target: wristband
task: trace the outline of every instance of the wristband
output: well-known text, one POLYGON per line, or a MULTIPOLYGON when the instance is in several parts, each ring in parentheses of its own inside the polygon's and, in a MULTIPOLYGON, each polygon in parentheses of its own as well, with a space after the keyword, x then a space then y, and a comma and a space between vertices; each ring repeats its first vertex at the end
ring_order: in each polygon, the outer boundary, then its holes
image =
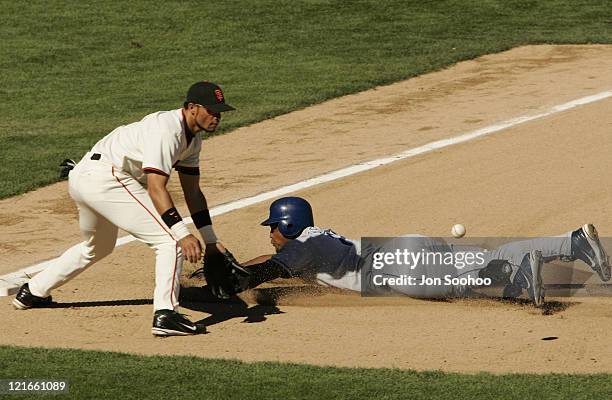
POLYGON ((166 225, 170 228, 171 228, 176 224, 183 221, 182 220, 182 219, 175 207, 172 207, 167 210, 161 215, 162 219, 166 225))
POLYGON ((170 228, 178 240, 180 240, 187 236, 191 234, 186 225, 183 221, 180 221, 176 223, 170 228))
POLYGON ((207 244, 213 244, 218 242, 218 239, 212 227, 212 225, 207 225, 200 228, 199 227, 199 231, 206 245, 207 244))

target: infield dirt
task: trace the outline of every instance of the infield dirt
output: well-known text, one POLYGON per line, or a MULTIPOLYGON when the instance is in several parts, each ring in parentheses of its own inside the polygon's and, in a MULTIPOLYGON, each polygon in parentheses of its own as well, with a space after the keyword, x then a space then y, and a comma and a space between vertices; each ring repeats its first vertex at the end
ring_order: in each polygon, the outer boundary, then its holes
MULTIPOLYGON (((223 304, 189 301, 183 311, 208 325, 209 334, 184 338, 154 339, 150 334, 154 267, 153 252, 143 245, 134 243, 118 248, 115 253, 53 293, 60 308, 14 312, 7 297, 0 301, 2 324, 1 344, 110 350, 148 354, 189 354, 197 356, 282 361, 330 365, 503 372, 612 372, 612 348, 606 344, 612 327, 612 297, 553 298, 546 313, 524 304, 485 300, 439 302, 400 298, 363 298, 351 293, 296 286, 299 282, 279 282, 290 287, 274 306, 260 298, 275 289, 246 294, 243 303, 223 304)), ((536 114, 558 104, 612 89, 612 46, 528 46, 462 63, 442 71, 334 100, 257 124, 205 141, 202 154, 202 185, 212 206, 286 185, 362 161, 374 159, 524 115, 536 114)), ((470 236, 530 236, 559 234, 592 221, 603 236, 612 236, 612 187, 606 182, 612 167, 612 98, 510 128, 495 134, 299 192, 313 203, 317 225, 332 228, 347 237, 390 236, 411 233, 446 236, 454 223, 464 223, 470 236)), ((0 275, 55 256, 80 240, 76 212, 64 182, 0 202, 0 275)), ((261 203, 215 218, 216 229, 225 244, 241 261, 271 251, 267 229, 257 224, 266 216, 268 203, 261 203)), ((187 214, 175 178, 170 185, 183 216, 187 214)), ((192 299, 198 289, 186 289, 184 294, 192 299)))

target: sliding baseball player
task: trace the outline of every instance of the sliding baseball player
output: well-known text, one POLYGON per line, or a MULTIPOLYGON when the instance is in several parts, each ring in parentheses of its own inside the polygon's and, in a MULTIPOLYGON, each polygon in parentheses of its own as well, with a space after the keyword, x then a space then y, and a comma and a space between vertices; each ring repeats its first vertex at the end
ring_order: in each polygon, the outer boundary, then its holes
POLYGON ((398 293, 415 297, 439 298, 465 295, 470 285, 463 282, 486 282, 490 285, 504 285, 504 297, 519 297, 525 290, 536 306, 542 305, 544 297, 541 276, 541 266, 544 261, 559 257, 582 260, 594 270, 604 282, 610 280, 611 272, 608 257, 599 240, 595 227, 590 224, 558 237, 533 239, 508 243, 493 250, 487 250, 472 246, 454 246, 442 239, 418 236, 396 238, 380 246, 370 245, 362 249, 360 242, 347 239, 328 229, 322 229, 315 226, 311 206, 306 200, 298 197, 284 197, 271 203, 269 217, 261 224, 270 227, 270 238, 277 254, 260 256, 241 265, 231 258, 225 259, 225 266, 204 266, 204 273, 213 293, 222 298, 256 286, 268 280, 293 277, 310 278, 321 284, 339 288, 378 294, 398 293), (375 263, 383 258, 378 255, 402 255, 399 249, 406 250, 410 255, 445 254, 456 260, 452 265, 440 262, 424 263, 424 258, 411 267, 408 262, 393 263, 379 273, 375 263), (465 260, 468 253, 476 256, 471 266, 459 265, 458 260, 465 260), (221 277, 219 271, 222 267, 226 271, 221 277))
POLYGON ((152 248, 156 252, 155 275, 153 335, 162 336, 195 334, 198 330, 196 325, 177 312, 179 293, 179 280, 184 258, 194 263, 202 257, 202 247, 199 240, 190 233, 175 207, 167 188, 168 179, 173 169, 177 170, 184 196, 192 218, 204 241, 206 254, 225 250, 214 233, 206 199, 199 186, 199 156, 202 144, 201 132, 214 132, 220 124, 222 112, 233 110, 225 101, 224 94, 218 85, 207 81, 194 83, 189 89, 182 109, 157 112, 146 116, 140 121, 118 127, 98 142, 69 173, 69 192, 79 209, 79 222, 84 241, 66 251, 51 265, 22 286, 13 302, 14 306, 21 310, 48 305, 51 301, 50 292, 68 281, 112 252, 114 248, 119 228, 129 233, 152 248))

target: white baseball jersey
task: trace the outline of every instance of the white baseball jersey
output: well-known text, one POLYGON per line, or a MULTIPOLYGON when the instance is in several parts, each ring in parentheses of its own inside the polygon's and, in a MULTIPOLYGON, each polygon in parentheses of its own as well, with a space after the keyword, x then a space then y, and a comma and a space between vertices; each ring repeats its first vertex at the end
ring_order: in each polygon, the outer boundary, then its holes
POLYGON ((118 127, 98 142, 92 149, 92 153, 99 153, 119 169, 133 177, 142 184, 146 186, 146 178, 145 171, 154 172, 169 176, 173 167, 199 168, 199 155, 202 140, 200 135, 195 135, 189 139, 185 131, 184 120, 182 109, 168 111, 160 111, 147 115, 141 121, 118 127))

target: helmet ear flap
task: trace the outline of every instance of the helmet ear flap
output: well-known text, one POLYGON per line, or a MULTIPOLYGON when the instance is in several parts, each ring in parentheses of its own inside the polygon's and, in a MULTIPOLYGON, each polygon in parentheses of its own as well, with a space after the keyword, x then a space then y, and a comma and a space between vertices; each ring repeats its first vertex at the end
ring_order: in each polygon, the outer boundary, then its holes
POLYGON ((281 234, 285 237, 291 239, 295 238, 297 233, 295 228, 296 228, 294 224, 286 220, 284 220, 279 223, 278 228, 281 234))

